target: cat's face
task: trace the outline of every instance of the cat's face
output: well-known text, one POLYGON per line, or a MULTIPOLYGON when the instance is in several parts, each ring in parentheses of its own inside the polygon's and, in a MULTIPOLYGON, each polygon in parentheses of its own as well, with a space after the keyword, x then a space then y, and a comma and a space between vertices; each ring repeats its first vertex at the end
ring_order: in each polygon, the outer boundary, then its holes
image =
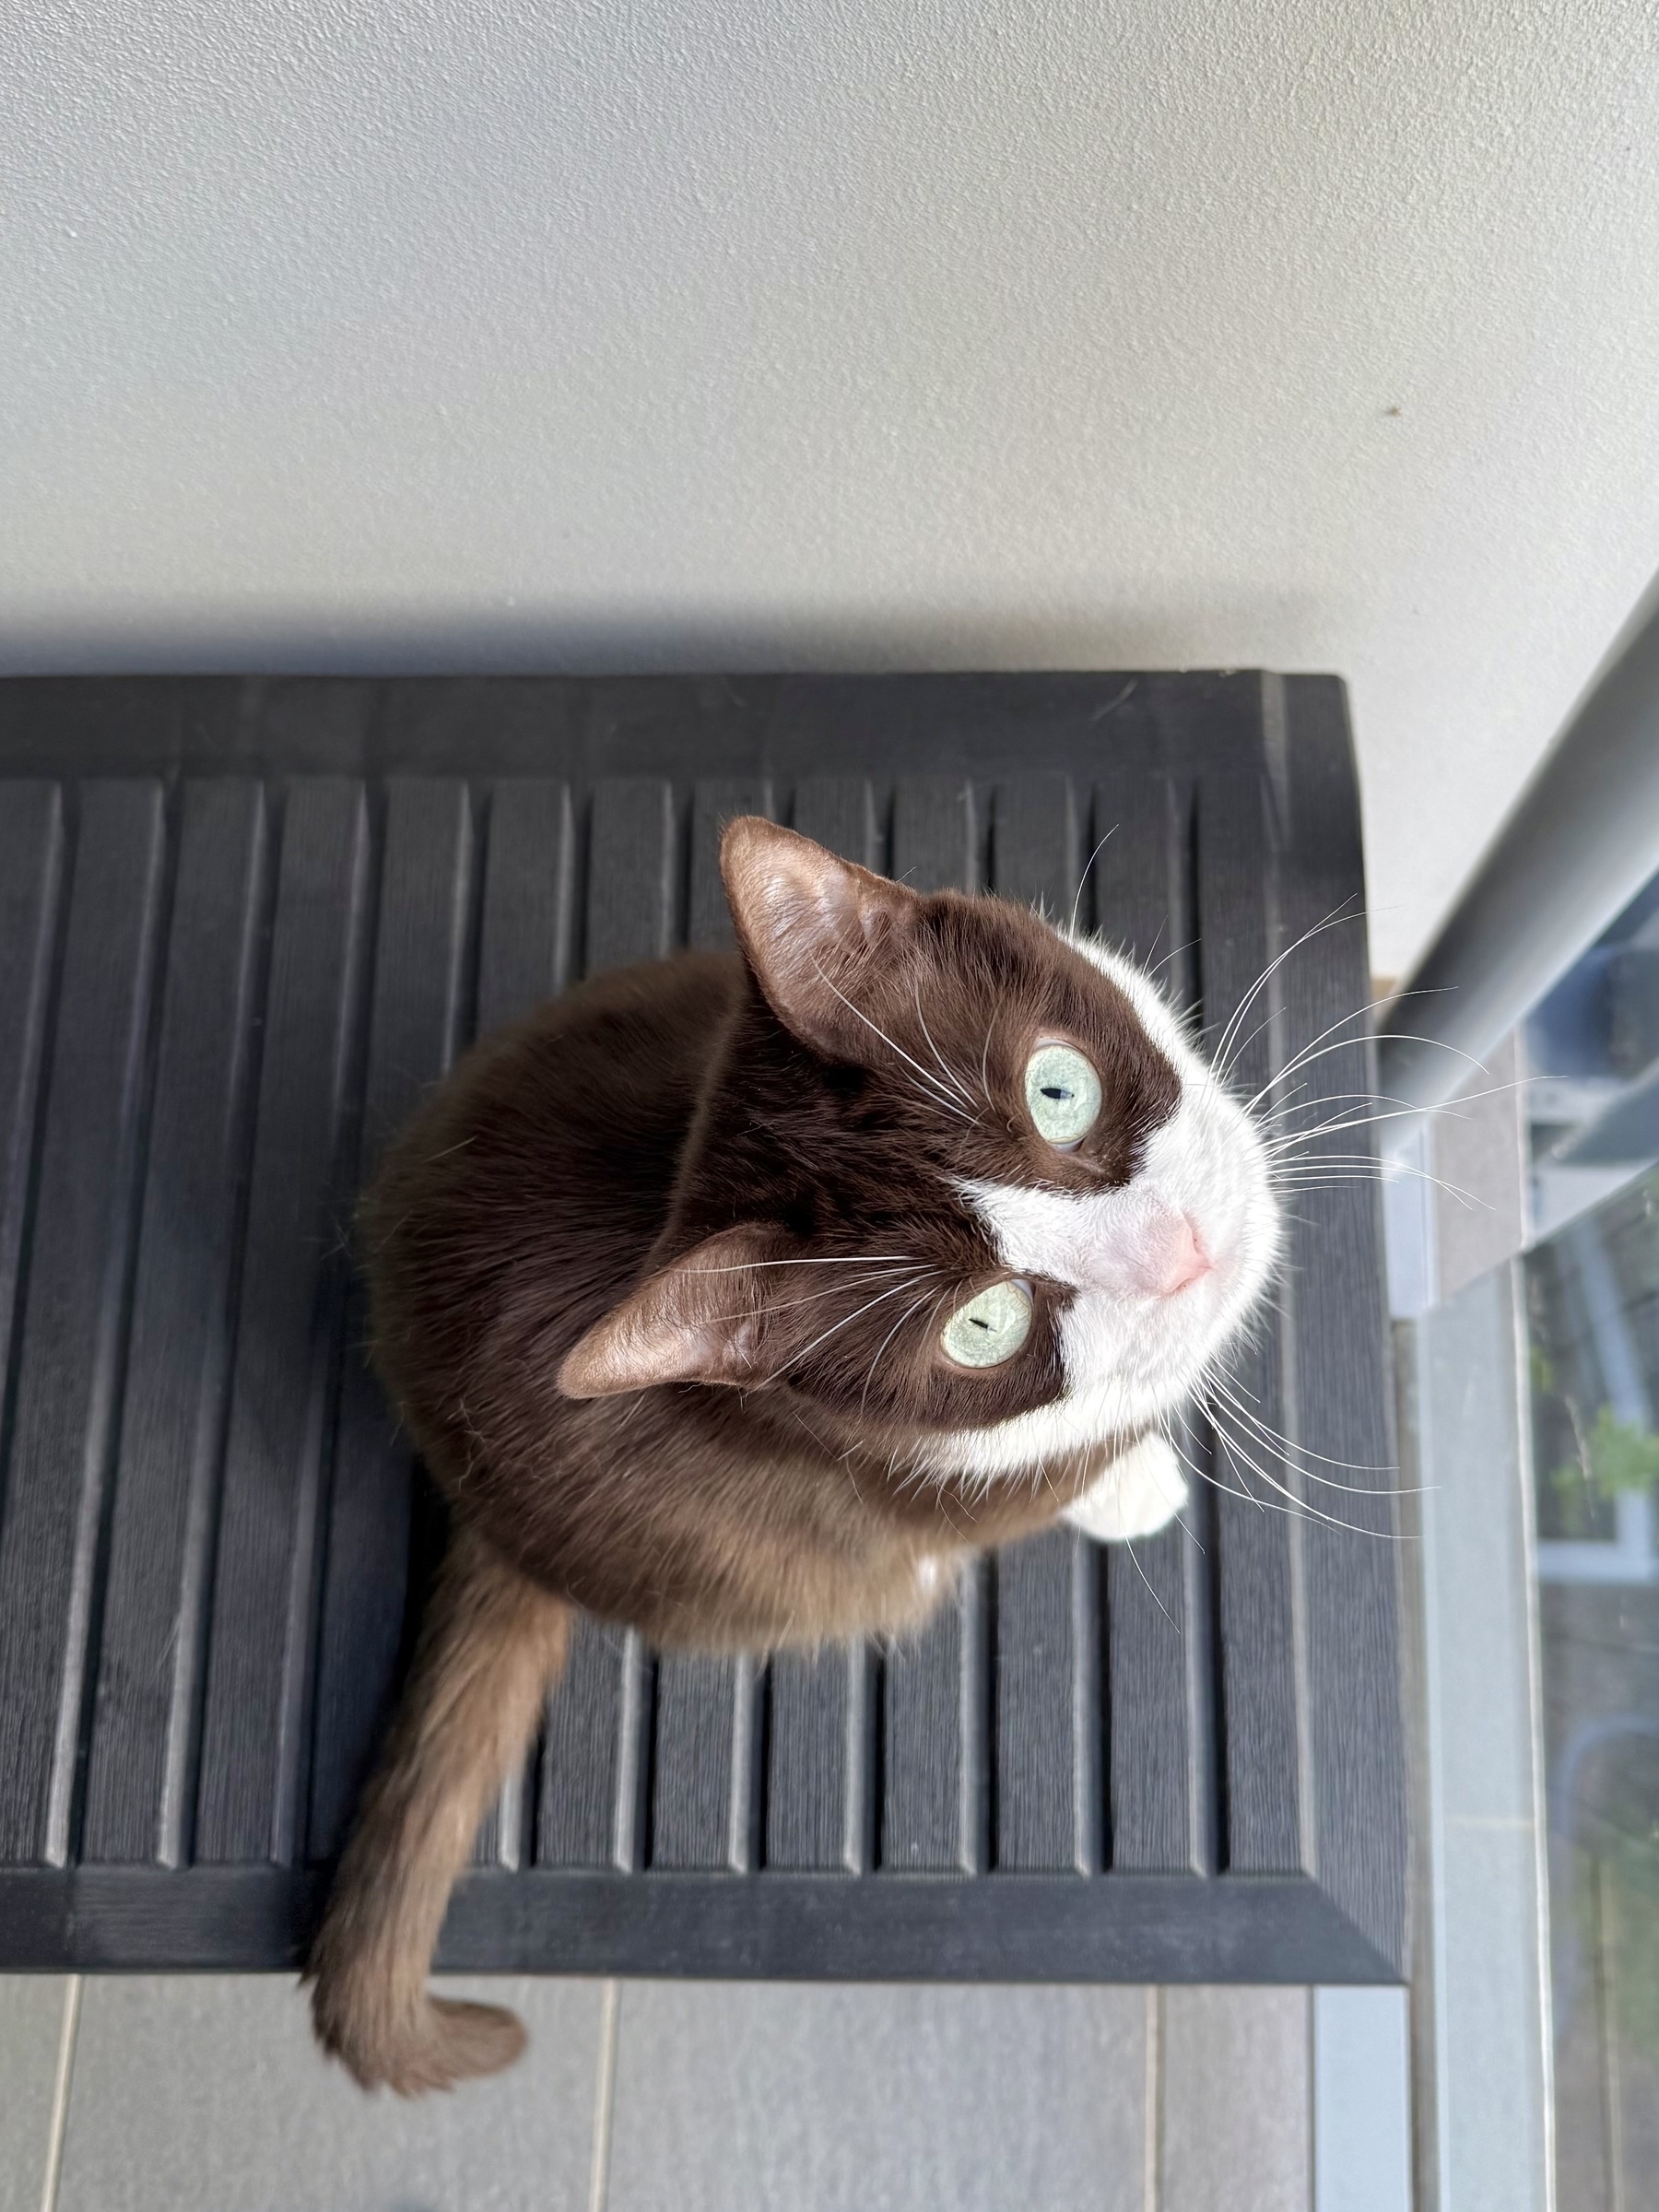
POLYGON ((1144 974, 1092 942, 1066 935, 1024 907, 947 893, 924 897, 853 867, 770 822, 744 819, 727 829, 722 861, 739 937, 758 987, 687 1157, 680 1213, 697 1241, 582 1341, 566 1371, 566 1386, 582 1395, 673 1381, 722 1382, 788 1393, 879 1439, 899 1438, 918 1465, 989 1477, 1144 1428, 1181 1404, 1261 1295, 1277 1251, 1277 1217, 1255 1127, 1189 1046, 1173 1014, 1144 974))

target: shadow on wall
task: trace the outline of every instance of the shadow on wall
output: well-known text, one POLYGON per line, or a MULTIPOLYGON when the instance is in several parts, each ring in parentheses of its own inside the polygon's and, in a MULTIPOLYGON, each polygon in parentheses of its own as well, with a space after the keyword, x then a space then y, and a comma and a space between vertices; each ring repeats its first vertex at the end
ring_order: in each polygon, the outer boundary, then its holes
POLYGON ((1312 665, 1339 610, 1305 594, 1249 594, 1220 588, 1163 597, 1145 609, 1068 604, 1025 607, 963 597, 953 606, 745 610, 641 607, 612 613, 403 607, 383 616, 342 618, 336 606, 204 610, 193 620, 170 605, 82 621, 72 613, 13 631, 0 645, 0 675, 279 673, 323 675, 944 672, 951 670, 1177 669, 1259 665, 1262 639, 1274 637, 1280 668, 1312 665), (1285 639, 1308 638, 1308 659, 1283 651, 1285 639))

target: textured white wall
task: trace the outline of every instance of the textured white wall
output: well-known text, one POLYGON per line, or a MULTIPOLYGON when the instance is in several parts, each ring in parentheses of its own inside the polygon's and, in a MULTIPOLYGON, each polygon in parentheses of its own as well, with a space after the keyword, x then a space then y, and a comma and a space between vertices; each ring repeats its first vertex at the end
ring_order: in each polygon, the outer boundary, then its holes
POLYGON ((1249 663, 1338 670, 1352 681, 1365 770, 1378 968, 1405 965, 1659 561, 1659 9, 1649 0, 15 0, 0 16, 0 666, 24 668, 1114 665, 1249 663))

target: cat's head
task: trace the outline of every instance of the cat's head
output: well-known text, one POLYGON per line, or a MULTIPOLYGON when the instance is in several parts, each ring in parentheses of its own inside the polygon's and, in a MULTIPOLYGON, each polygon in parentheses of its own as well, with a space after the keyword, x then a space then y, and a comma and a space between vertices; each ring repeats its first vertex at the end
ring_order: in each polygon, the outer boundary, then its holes
POLYGON ((1001 899, 914 893, 767 821, 744 818, 726 830, 721 866, 753 988, 687 1147, 670 1241, 676 1253, 574 1347, 560 1379, 572 1395, 598 1395, 666 1382, 720 1383, 793 1394, 848 1426, 902 1441, 921 1465, 986 1477, 1145 1428, 1181 1404, 1259 1299, 1277 1252, 1277 1216, 1257 1130, 1186 1041, 1176 1017, 1147 976, 1101 947, 1001 899))

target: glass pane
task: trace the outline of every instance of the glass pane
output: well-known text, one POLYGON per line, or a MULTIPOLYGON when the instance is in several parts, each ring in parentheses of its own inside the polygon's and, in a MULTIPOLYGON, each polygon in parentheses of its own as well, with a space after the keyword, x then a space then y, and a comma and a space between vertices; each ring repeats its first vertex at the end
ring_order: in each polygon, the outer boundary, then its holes
POLYGON ((1569 1219, 1595 1206, 1659 1158, 1659 879, 1656 875, 1540 1004, 1525 1024, 1534 1234, 1548 1235, 1569 1219))
POLYGON ((1649 1172, 1537 1244, 1526 1259, 1548 1816, 1559 2180, 1562 2205, 1613 2207, 1642 2201, 1659 2170, 1659 1573, 1654 1537, 1659 1511, 1659 1172, 1649 1172))

